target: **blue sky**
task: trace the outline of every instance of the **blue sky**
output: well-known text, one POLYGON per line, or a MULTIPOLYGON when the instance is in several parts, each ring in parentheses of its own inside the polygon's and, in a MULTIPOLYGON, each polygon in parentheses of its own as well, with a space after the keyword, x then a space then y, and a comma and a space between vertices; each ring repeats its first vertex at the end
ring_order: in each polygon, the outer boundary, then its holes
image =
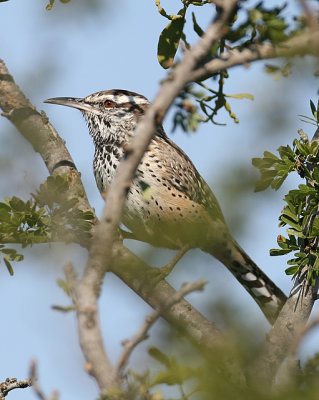
MULTIPOLYGON (((0 5, 1 56, 18 83, 38 109, 43 109, 64 139, 81 173, 91 203, 99 216, 104 205, 96 188, 92 170, 93 147, 83 119, 77 110, 43 104, 44 99, 57 96, 69 96, 82 97, 102 89, 121 88, 140 92, 152 100, 165 73, 157 62, 156 53, 158 36, 167 22, 158 13, 153 1, 143 0, 136 2, 121 0, 116 2, 94 1, 98 10, 80 13, 84 1, 72 1, 67 5, 57 4, 50 13, 45 10, 46 1, 28 0, 11 0, 0 5)), ((276 237, 279 233, 277 217, 283 205, 282 198, 286 190, 297 184, 293 177, 280 192, 266 194, 253 192, 253 186, 232 199, 227 196, 227 178, 238 177, 239 164, 252 173, 251 158, 261 155, 264 150, 274 151, 279 145, 291 143, 300 127, 312 134, 313 128, 300 122, 299 114, 309 115, 309 99, 317 100, 317 83, 312 75, 313 65, 309 59, 299 60, 291 78, 277 80, 265 74, 261 63, 245 68, 235 68, 225 88, 228 93, 248 92, 255 96, 255 100, 232 101, 233 108, 241 122, 237 126, 223 114, 219 117, 227 126, 204 125, 196 134, 188 134, 178 131, 171 136, 186 152, 216 193, 226 217, 237 214, 248 220, 240 230, 233 226, 238 241, 250 255, 276 282, 288 294, 291 279, 284 274, 285 259, 269 257, 269 248, 276 246, 276 237)), ((49 247, 34 248, 26 254, 26 262, 16 265, 14 278, 10 277, 2 264, 0 271, 2 328, 0 379, 10 376, 25 378, 31 358, 37 358, 39 365, 40 381, 46 391, 59 390, 63 399, 94 398, 97 394, 96 384, 83 372, 84 360, 79 349, 74 316, 60 314, 49 309, 52 304, 68 304, 68 300, 56 284, 56 279, 63 276, 62 269, 65 262, 71 258, 79 271, 85 265, 86 253, 75 246, 54 245, 49 247)), ((216 261, 198 251, 191 251, 168 279, 177 289, 183 282, 205 277, 210 281, 205 293, 190 295, 189 300, 209 317, 211 301, 227 298, 235 311, 260 330, 268 327, 256 306, 227 271, 216 261)), ((48 175, 41 159, 10 125, 6 120, 0 118, 0 165, 2 169, 0 188, 1 197, 17 195, 26 199, 48 175)), ((107 348, 114 361, 121 350, 120 342, 134 333, 150 309, 114 276, 107 276, 101 301, 103 330, 107 348)), ((157 249, 152 263, 162 265, 174 253, 157 249)), ((148 345, 148 341, 134 359, 143 368, 150 361, 143 352, 148 345)), ((11 397, 27 399, 33 398, 31 391, 15 392, 11 397)), ((305 354, 319 348, 313 339, 304 349, 305 354)), ((204 27, 208 23, 209 17, 207 10, 198 17, 204 27)), ((177 12, 180 2, 175 0, 168 11, 177 12)), ((144 247, 129 243, 130 247, 143 254, 144 247)), ((172 129, 169 115, 164 123, 167 131, 172 129)))

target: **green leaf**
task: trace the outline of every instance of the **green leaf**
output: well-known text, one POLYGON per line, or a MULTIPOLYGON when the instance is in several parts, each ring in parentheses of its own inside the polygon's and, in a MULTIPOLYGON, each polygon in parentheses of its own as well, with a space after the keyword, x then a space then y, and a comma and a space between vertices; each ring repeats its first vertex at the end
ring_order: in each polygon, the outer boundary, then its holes
POLYGON ((291 266, 287 268, 286 269, 285 271, 286 275, 293 275, 297 273, 299 269, 299 266, 297 265, 293 265, 295 266, 291 266))
POLYGON ((199 37, 203 37, 201 36, 205 33, 204 32, 197 22, 195 15, 194 11, 193 13, 192 11, 192 16, 193 28, 195 32, 196 32, 199 37))
POLYGON ((286 224, 290 225, 293 228, 298 231, 302 231, 302 227, 299 223, 292 220, 284 215, 281 215, 280 220, 286 224))
POLYGON ((157 348, 156 347, 152 347, 148 349, 148 352, 150 356, 163 365, 167 367, 170 367, 171 363, 170 358, 164 353, 157 348))
POLYGON ((278 151, 282 159, 285 158, 287 158, 293 162, 294 162, 295 157, 295 153, 294 152, 290 146, 280 146, 278 149, 278 151))
POLYGON ((177 385, 181 385, 187 380, 194 377, 194 369, 184 365, 173 362, 171 366, 166 371, 162 371, 155 375, 151 383, 151 387, 159 384, 165 384, 170 386, 177 385))
POLYGON ((254 191, 257 192, 263 191, 267 189, 271 184, 273 180, 273 178, 268 178, 270 179, 265 179, 258 181, 255 185, 254 191))
POLYGON ((270 249, 269 253, 271 257, 272 256, 279 256, 287 254, 293 250, 289 249, 270 249))
POLYGON ((174 58, 178 48, 179 42, 181 38, 183 32, 183 28, 185 23, 185 15, 186 9, 184 6, 178 13, 163 30, 159 38, 157 56, 158 56, 158 60, 161 66, 166 69, 171 67, 174 62, 174 58))
POLYGON ((305 237, 304 233, 303 233, 292 228, 289 228, 288 230, 287 228, 287 232, 289 235, 293 235, 301 238, 305 238, 305 237))
POLYGON ((302 143, 298 140, 296 140, 295 139, 294 144, 300 153, 301 154, 305 156, 309 155, 310 153, 310 149, 308 145, 302 143))
POLYGON ((26 207, 26 204, 20 199, 14 196, 10 199, 9 204, 11 207, 13 211, 17 211, 20 212, 25 211, 26 207))
POLYGON ((62 279, 57 279, 57 285, 63 290, 66 295, 70 297, 71 295, 71 290, 70 286, 67 281, 66 281, 62 279))
POLYGON ((284 236, 280 235, 278 235, 277 239, 277 243, 281 249, 288 249, 289 243, 289 242, 284 236))
POLYGON ((224 97, 227 97, 237 99, 245 99, 254 100, 254 96, 252 94, 248 93, 237 93, 239 94, 235 94, 229 95, 229 94, 224 97))
POLYGON ((282 214, 282 215, 287 217, 289 218, 296 223, 299 222, 299 217, 295 212, 291 211, 290 207, 288 206, 287 206, 283 209, 282 214))
POLYGON ((280 160, 279 159, 276 155, 268 151, 264 151, 263 156, 265 157, 263 158, 268 158, 272 159, 276 161, 280 160))
POLYGON ((315 105, 311 99, 310 101, 310 105, 311 111, 313 115, 314 117, 315 115, 317 110, 315 105))
POLYGON ((46 9, 48 11, 50 11, 52 8, 55 2, 55 0, 49 0, 49 4, 47 4, 46 9))
POLYGON ((3 259, 8 271, 11 276, 13 276, 14 275, 14 271, 11 264, 8 259, 4 257, 3 259))
POLYGON ((175 385, 180 384, 182 383, 179 378, 176 374, 173 374, 171 370, 166 370, 158 373, 153 377, 151 384, 151 386, 153 386, 161 384, 165 384, 171 386, 175 385))
POLYGON ((282 185, 286 179, 288 174, 286 173, 284 174, 280 177, 275 178, 272 183, 271 186, 274 190, 278 190, 282 185))
POLYGON ((76 307, 74 305, 66 306, 56 305, 52 305, 51 307, 53 310, 65 313, 76 311, 76 307))

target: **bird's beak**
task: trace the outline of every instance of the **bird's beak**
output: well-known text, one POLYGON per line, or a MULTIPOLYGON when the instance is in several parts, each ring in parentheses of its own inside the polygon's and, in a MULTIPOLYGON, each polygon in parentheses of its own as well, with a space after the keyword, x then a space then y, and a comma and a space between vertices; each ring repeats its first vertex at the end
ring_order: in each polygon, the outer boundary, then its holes
POLYGON ((70 107, 78 109, 82 111, 87 111, 92 112, 92 105, 86 103, 82 98, 62 97, 55 97, 57 98, 53 98, 47 99, 43 102, 45 103, 56 104, 70 107))

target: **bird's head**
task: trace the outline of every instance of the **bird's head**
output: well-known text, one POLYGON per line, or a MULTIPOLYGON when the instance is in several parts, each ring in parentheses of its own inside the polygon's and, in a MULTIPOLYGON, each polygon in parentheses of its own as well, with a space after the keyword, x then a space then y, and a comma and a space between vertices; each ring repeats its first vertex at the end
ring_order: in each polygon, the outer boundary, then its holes
POLYGON ((44 101, 46 103, 62 105, 75 108, 81 111, 88 124, 90 133, 95 141, 107 140, 112 136, 122 135, 123 131, 132 136, 137 122, 149 105, 149 101, 143 96, 139 94, 125 90, 113 89, 94 93, 84 98, 64 97, 51 98, 44 101))

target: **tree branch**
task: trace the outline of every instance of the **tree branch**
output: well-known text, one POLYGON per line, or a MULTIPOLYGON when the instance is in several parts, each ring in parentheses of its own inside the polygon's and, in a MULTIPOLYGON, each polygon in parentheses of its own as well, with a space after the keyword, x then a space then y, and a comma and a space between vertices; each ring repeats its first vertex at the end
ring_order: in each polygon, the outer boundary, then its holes
POLYGON ((31 381, 29 380, 18 380, 15 378, 7 378, 5 381, 0 383, 0 400, 4 400, 8 393, 13 390, 16 389, 26 388, 31 386, 31 381))
POLYGON ((55 389, 51 394, 51 395, 47 397, 44 392, 42 388, 40 386, 38 380, 38 375, 37 362, 34 360, 32 360, 30 366, 30 370, 29 374, 30 378, 29 379, 31 383, 33 391, 39 400, 58 400, 58 393, 55 389))
MULTIPOLYGON (((126 248, 119 242, 115 242, 113 248, 113 263, 110 270, 113 272, 145 301, 156 310, 169 299, 175 295, 176 290, 164 280, 160 280, 156 286, 151 288, 146 285, 141 284, 141 280, 150 275, 150 267, 144 262, 126 248)), ((185 300, 182 300, 168 309, 163 311, 162 316, 184 335, 191 339, 194 344, 208 348, 212 348, 223 340, 222 335, 220 331, 215 324, 209 321, 185 300)))
POLYGON ((183 284, 181 288, 170 298, 164 302, 151 314, 145 318, 145 322, 134 336, 129 340, 127 340, 123 343, 124 349, 122 353, 119 358, 118 362, 114 369, 114 374, 118 377, 123 378, 123 372, 127 365, 130 357, 133 351, 138 345, 140 343, 148 338, 148 333, 151 328, 164 312, 171 308, 172 306, 181 301, 183 297, 192 292, 197 291, 203 291, 205 284, 208 282, 204 280, 200 280, 195 282, 183 284))
POLYGON ((315 301, 317 297, 318 287, 318 283, 315 287, 308 285, 305 292, 303 292, 306 277, 303 275, 296 279, 294 286, 287 301, 283 307, 275 323, 267 336, 264 348, 261 356, 258 360, 258 366, 253 369, 252 374, 260 380, 262 385, 271 385, 276 377, 279 370, 285 358, 294 352, 294 343, 308 320, 315 301))
POLYGON ((204 80, 224 70, 240 65, 247 65, 252 62, 267 59, 285 57, 312 55, 318 56, 319 52, 319 32, 318 30, 314 32, 306 32, 296 36, 276 46, 269 44, 255 45, 241 51, 236 50, 236 49, 225 52, 219 57, 208 62, 204 65, 194 70, 191 74, 190 79, 193 81, 199 81, 204 80))
POLYGON ((79 200, 79 208, 84 211, 92 210, 88 202, 79 174, 76 169, 75 165, 63 141, 51 124, 43 112, 39 113, 16 84, 5 65, 4 61, 0 59, 0 108, 4 111, 3 115, 10 120, 17 129, 41 156, 45 163, 50 174, 67 175, 69 186, 70 197, 77 197, 79 200))
POLYGON ((82 279, 77 279, 73 266, 70 262, 64 269, 67 281, 71 289, 71 293, 72 299, 76 308, 80 345, 87 362, 86 371, 95 378, 101 390, 109 389, 117 384, 113 377, 113 367, 105 348, 99 322, 99 311, 97 301, 97 295, 94 291, 94 287, 82 279))

